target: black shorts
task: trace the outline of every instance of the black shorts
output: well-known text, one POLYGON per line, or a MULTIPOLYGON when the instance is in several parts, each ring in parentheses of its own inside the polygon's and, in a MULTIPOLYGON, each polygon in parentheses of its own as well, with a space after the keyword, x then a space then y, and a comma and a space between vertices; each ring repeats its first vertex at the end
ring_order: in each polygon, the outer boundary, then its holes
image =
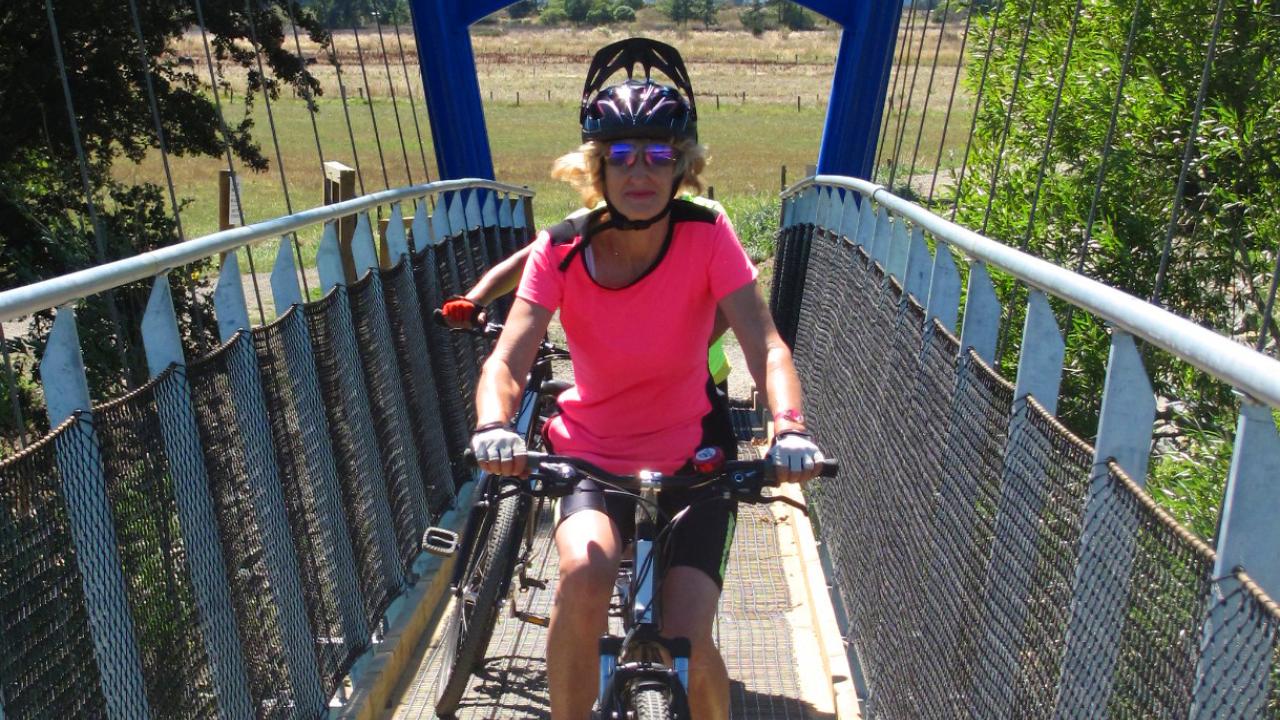
MULTIPOLYGON (((695 505, 673 530, 666 542, 667 556, 661 559, 660 572, 675 566, 688 566, 703 571, 721 588, 736 525, 737 502, 721 498, 718 492, 701 488, 692 490, 666 490, 658 493, 662 519, 659 523, 659 531, 664 528, 667 520, 686 507, 695 505)), ((576 512, 590 509, 604 512, 615 523, 624 542, 630 542, 635 532, 635 499, 613 493, 605 494, 593 480, 582 480, 574 492, 560 501, 560 521, 576 512)), ((702 420, 703 435, 699 447, 718 446, 723 449, 727 460, 737 459, 737 445, 730 419, 727 398, 709 379, 707 389, 713 409, 702 420)), ((691 472, 691 464, 686 464, 677 474, 691 472)))

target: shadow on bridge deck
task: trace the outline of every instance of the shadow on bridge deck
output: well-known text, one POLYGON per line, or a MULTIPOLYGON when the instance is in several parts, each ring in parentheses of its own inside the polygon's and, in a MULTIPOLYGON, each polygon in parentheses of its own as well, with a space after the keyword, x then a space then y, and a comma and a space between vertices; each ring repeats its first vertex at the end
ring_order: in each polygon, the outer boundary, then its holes
MULTIPOLYGON (((836 718, 837 690, 850 697, 848 668, 825 662, 815 627, 825 625, 824 636, 834 633, 833 623, 814 622, 813 617, 832 614, 826 596, 811 599, 806 589, 801 549, 795 540, 793 511, 780 506, 745 506, 741 508, 717 626, 717 637, 731 677, 732 716, 735 720, 778 719, 816 720, 836 718)), ((513 619, 504 608, 481 673, 474 675, 457 717, 463 720, 496 718, 543 719, 550 718, 545 672, 545 629, 513 619)), ((438 667, 436 648, 427 636, 409 667, 417 667, 404 677, 398 706, 386 712, 384 718, 399 720, 433 719, 433 689, 438 667)), ((555 584, 556 554, 549 537, 550 511, 542 519, 542 538, 536 543, 532 574, 548 582, 548 590, 531 590, 520 597, 521 606, 540 614, 548 613, 555 584)), ((843 720, 857 713, 853 702, 845 702, 839 715, 843 720)), ((840 645, 840 637, 826 637, 827 645, 840 645)))

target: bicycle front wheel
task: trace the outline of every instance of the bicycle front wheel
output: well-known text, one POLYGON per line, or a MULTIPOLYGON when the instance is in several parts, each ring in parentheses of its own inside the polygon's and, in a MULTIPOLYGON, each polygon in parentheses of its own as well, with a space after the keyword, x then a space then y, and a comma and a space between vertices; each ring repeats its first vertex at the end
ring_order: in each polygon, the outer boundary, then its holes
POLYGON ((666 689, 645 684, 632 690, 630 700, 630 712, 626 717, 633 717, 637 720, 671 720, 670 696, 666 689))
POLYGON ((487 527, 481 527, 481 541, 476 547, 459 587, 451 595, 442 620, 444 627, 440 650, 442 654, 435 688, 436 714, 443 717, 452 717, 461 702, 471 675, 481 667, 501 607, 502 593, 514 570, 520 538, 520 522, 527 503, 521 496, 514 495, 499 500, 496 510, 489 513, 487 527))

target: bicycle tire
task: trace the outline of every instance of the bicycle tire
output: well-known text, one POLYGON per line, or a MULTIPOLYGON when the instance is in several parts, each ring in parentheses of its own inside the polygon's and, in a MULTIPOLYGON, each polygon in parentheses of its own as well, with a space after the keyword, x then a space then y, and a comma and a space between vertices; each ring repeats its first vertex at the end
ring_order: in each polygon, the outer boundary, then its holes
POLYGON ((672 720, 669 694, 666 690, 647 684, 632 689, 629 700, 629 713, 624 716, 637 720, 672 720))
POLYGON ((484 542, 479 546, 463 576, 460 591, 451 593, 442 622, 446 623, 441 645, 442 656, 435 686, 435 714, 450 718, 458 708, 472 674, 481 667, 501 608, 502 590, 514 572, 520 533, 522 510, 526 504, 522 496, 510 496, 500 500, 488 528, 482 528, 484 542))

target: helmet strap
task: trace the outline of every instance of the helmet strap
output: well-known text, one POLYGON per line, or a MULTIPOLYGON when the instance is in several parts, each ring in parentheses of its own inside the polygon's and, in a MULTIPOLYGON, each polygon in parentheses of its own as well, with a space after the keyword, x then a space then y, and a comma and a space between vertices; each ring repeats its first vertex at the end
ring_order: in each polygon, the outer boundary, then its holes
POLYGON ((607 191, 604 194, 604 200, 609 212, 610 219, 597 228, 604 229, 611 228, 625 231, 640 230, 646 229, 657 223, 670 214, 675 200, 675 195, 681 183, 681 178, 677 177, 673 182, 668 201, 662 210, 650 218, 644 219, 634 219, 626 217, 618 210, 609 197, 607 191))

